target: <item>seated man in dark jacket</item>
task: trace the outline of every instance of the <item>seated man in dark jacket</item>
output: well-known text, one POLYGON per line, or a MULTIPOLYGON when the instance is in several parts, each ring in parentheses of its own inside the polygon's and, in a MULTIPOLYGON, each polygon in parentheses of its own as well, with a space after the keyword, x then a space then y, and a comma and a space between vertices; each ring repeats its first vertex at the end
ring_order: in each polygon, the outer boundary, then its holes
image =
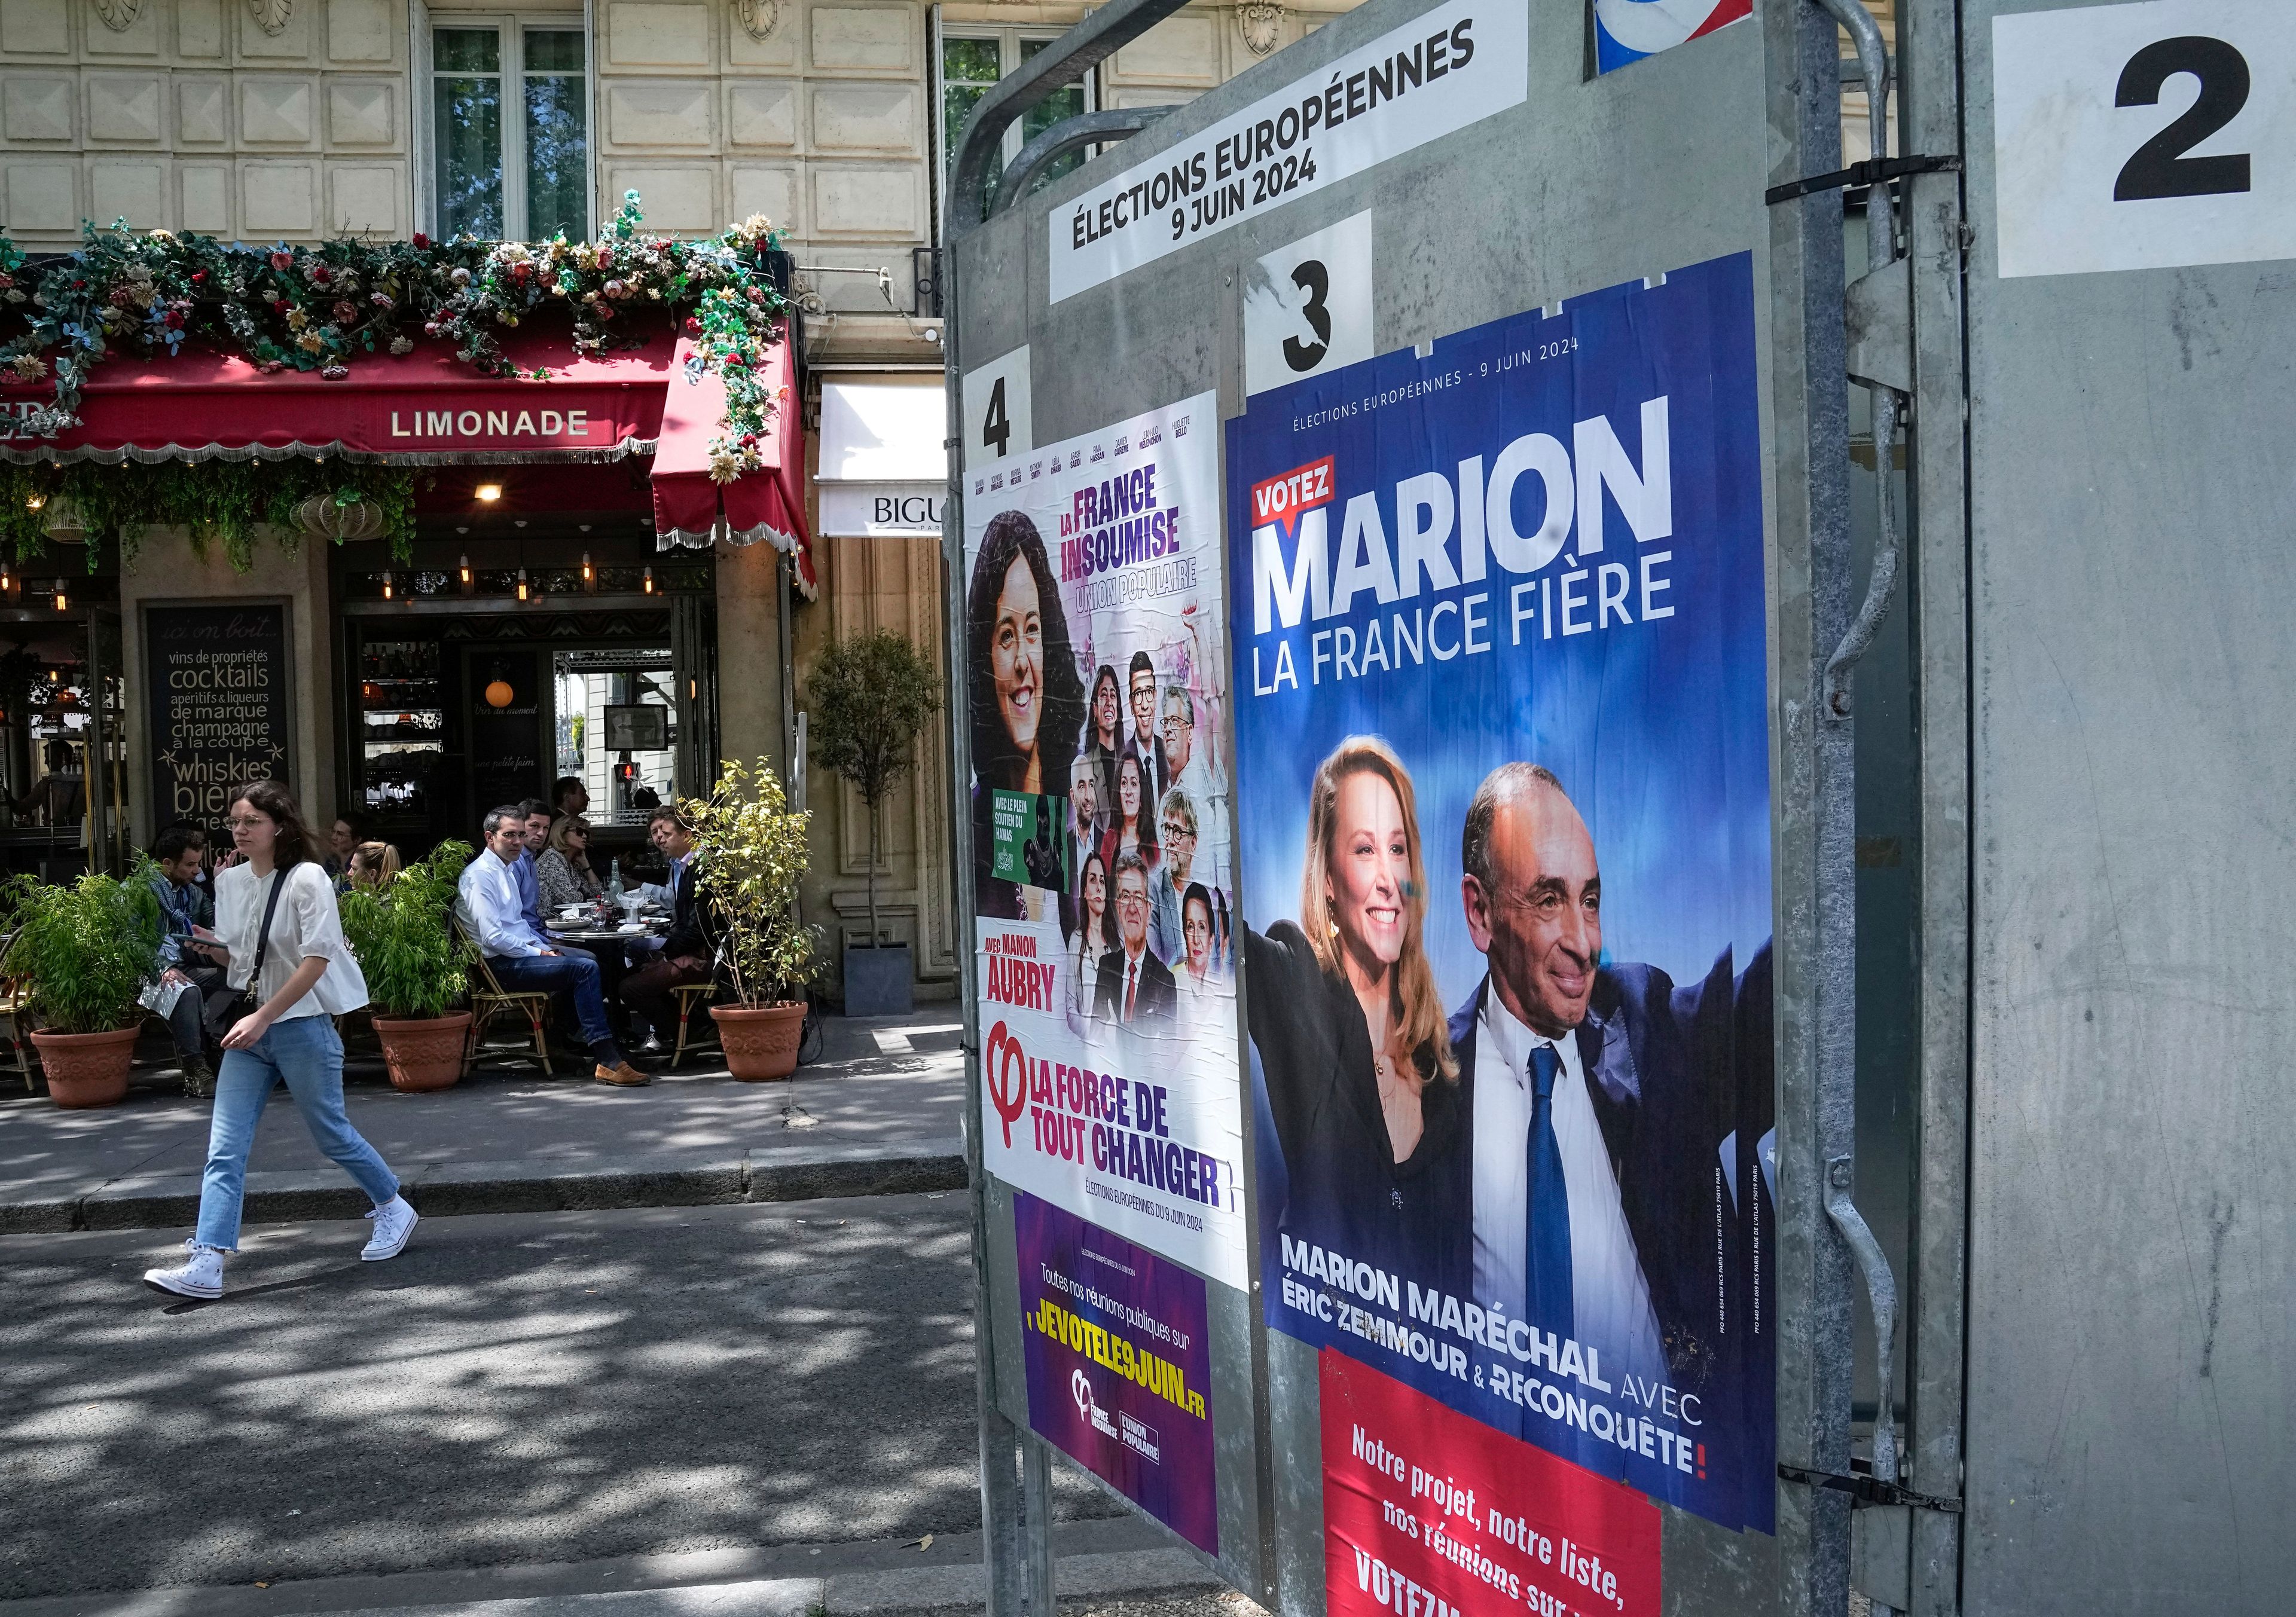
POLYGON ((711 981, 714 952, 703 927, 694 889, 691 860, 694 848, 692 831, 672 806, 656 808, 649 823, 649 837, 668 860, 672 923, 658 956, 650 963, 630 973, 622 983, 619 996, 644 1033, 637 1053, 650 1056, 662 1054, 665 1031, 674 1039, 676 1017, 675 987, 711 981))

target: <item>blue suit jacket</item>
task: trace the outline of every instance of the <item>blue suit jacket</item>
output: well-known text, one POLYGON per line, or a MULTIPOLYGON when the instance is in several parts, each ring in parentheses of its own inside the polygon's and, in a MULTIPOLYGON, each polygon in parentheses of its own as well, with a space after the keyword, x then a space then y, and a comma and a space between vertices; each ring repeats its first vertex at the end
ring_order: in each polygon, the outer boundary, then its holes
MULTIPOLYGON (((1735 1187, 1750 1185, 1760 1195, 1760 1175, 1748 1171, 1753 1142, 1768 1131, 1772 1068, 1769 951, 1767 943, 1741 976, 1726 950, 1700 983, 1677 988, 1665 972, 1644 964, 1600 968, 1586 1018, 1574 1036, 1677 1390, 1704 1395, 1729 1371, 1751 1329, 1751 1288, 1767 1280, 1752 1273, 1735 1187)), ((1431 1265, 1456 1273, 1472 1265, 1475 1058, 1486 976, 1450 1020, 1449 1035, 1460 1065, 1457 1138, 1446 1189, 1452 1201, 1444 1224, 1463 1245, 1431 1265)), ((1767 1233, 1770 1216, 1765 1204, 1755 1227, 1767 1233)))

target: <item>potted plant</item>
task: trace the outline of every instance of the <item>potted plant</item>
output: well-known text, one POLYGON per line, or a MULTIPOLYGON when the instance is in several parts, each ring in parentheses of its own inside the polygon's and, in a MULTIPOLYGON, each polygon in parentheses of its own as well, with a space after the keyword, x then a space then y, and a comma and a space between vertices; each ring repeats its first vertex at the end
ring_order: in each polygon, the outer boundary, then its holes
POLYGON ((40 1027, 29 1035, 40 1055, 52 1098, 61 1108, 98 1107, 117 1104, 126 1097, 130 1060, 144 1019, 138 995, 158 973, 160 926, 156 892, 140 870, 123 879, 91 872, 68 886, 46 886, 28 876, 13 878, 8 888, 18 931, 4 962, 8 974, 24 982, 40 1027))
POLYGON ((467 988, 466 960, 449 927, 458 877, 473 854, 469 845, 449 840, 378 887, 353 886, 340 901, 344 935, 366 980, 374 1025, 392 1086, 410 1093, 454 1086, 463 1074, 471 1011, 451 1009, 463 999, 467 988))
POLYGON ((898 780, 913 766, 915 738, 939 706, 939 677, 931 662, 901 635, 882 630, 837 641, 817 662, 808 681, 810 728, 816 761, 852 784, 867 810, 870 828, 867 890, 869 932, 867 943, 845 949, 845 1011, 855 1016, 906 1013, 913 1006, 913 973, 907 944, 888 941, 879 923, 875 887, 880 858, 882 805, 898 780))
POLYGON ((786 1078, 795 1071, 806 1004, 799 991, 814 973, 816 933, 799 921, 797 909, 799 885, 808 867, 808 813, 789 810, 779 778, 762 757, 751 768, 729 759, 708 797, 679 803, 695 837, 694 874, 698 895, 708 902, 735 1002, 710 1007, 733 1076, 748 1080, 786 1078))

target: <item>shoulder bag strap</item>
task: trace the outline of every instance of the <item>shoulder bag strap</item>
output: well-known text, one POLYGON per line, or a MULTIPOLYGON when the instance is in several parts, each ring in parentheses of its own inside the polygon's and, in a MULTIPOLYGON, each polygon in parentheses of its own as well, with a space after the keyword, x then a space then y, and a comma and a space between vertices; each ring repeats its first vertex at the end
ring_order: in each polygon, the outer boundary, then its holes
POLYGON ((291 873, 296 867, 290 865, 275 869, 258 932, 258 945, 245 992, 258 1009, 262 1003, 260 984, 261 974, 267 954, 269 935, 281 892, 291 873))

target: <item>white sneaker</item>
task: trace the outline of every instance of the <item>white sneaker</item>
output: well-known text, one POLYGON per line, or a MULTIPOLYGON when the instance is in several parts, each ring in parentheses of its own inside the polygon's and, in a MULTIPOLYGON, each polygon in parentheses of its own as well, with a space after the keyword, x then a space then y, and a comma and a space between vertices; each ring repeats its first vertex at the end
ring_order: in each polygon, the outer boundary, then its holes
POLYGON ((372 1262, 387 1260, 395 1256, 404 1248, 418 1220, 416 1211, 400 1196, 395 1196, 390 1203, 372 1210, 365 1216, 373 1221, 375 1229, 362 1253, 363 1260, 372 1262))
POLYGON ((185 1262, 175 1269, 154 1269, 144 1271, 144 1283, 155 1289, 192 1298, 216 1299, 223 1294, 222 1278, 226 1254, 220 1249, 201 1245, 193 1237, 184 1243, 189 1254, 185 1262))

